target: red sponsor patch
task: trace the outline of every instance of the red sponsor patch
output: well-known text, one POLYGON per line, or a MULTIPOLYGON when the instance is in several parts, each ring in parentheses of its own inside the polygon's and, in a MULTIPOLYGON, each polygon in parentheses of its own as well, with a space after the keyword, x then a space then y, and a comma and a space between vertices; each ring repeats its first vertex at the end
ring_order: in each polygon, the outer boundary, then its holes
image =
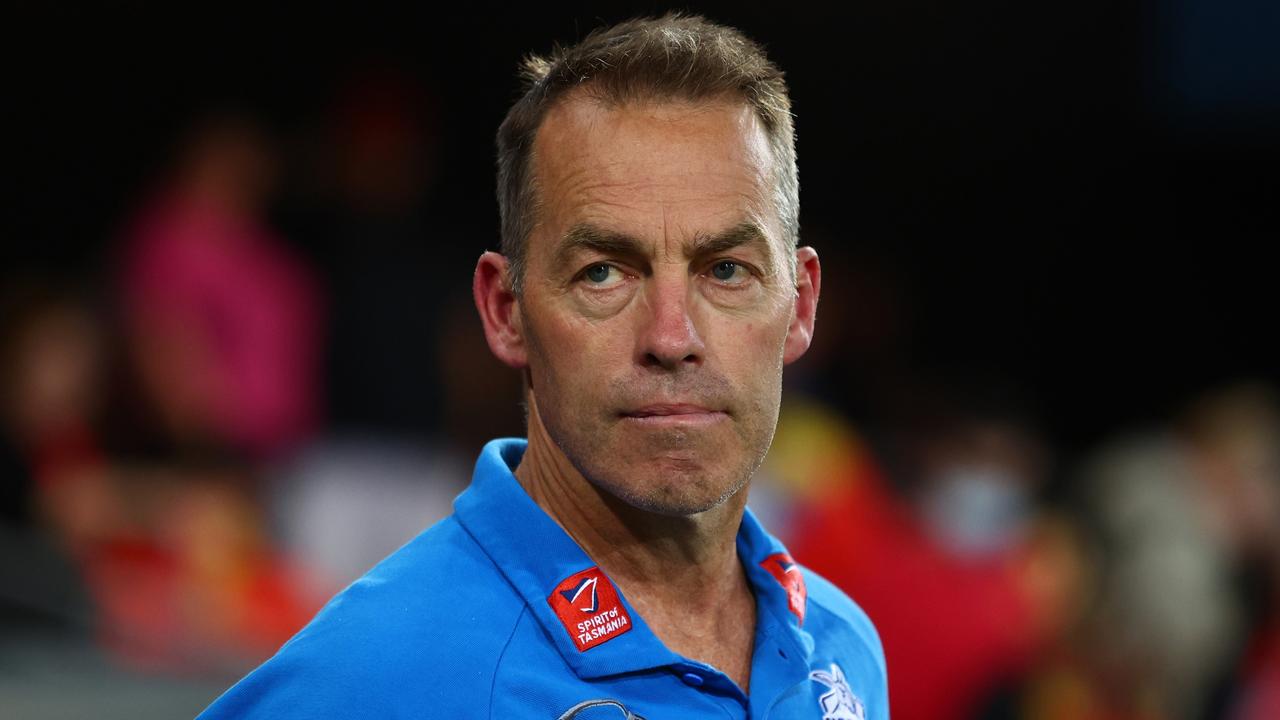
POLYGON ((548 597, 548 602, 581 652, 601 644, 630 630, 632 622, 612 583, 598 567, 592 567, 569 577, 562 581, 548 597))
POLYGON ((761 564, 782 586, 786 590, 788 597, 788 605, 791 612, 796 615, 802 626, 804 620, 807 598, 807 593, 801 569, 787 553, 777 553, 766 558, 761 564))

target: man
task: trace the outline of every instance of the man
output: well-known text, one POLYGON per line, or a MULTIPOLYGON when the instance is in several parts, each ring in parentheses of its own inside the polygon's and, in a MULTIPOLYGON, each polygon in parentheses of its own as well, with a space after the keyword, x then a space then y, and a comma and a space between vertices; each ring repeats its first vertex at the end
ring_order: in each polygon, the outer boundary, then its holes
POLYGON ((796 247, 798 202, 792 126, 783 75, 740 33, 695 17, 668 16, 597 30, 576 46, 526 63, 528 87, 499 130, 499 187, 504 254, 484 253, 475 270, 474 295, 492 352, 525 375, 529 439, 490 442, 452 516, 420 535, 338 596, 278 654, 221 698, 206 714, 215 717, 737 718, 888 718, 884 664, 880 644, 867 617, 836 588, 800 567, 745 509, 748 482, 769 448, 779 409, 782 367, 805 353, 812 333, 821 277, 814 250, 796 247))

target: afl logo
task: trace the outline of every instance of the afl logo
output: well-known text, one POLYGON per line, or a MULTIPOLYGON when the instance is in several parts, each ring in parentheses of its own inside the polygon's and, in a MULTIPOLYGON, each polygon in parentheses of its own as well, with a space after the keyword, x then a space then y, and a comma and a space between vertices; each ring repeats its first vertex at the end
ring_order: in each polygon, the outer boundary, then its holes
POLYGON ((644 718, 631 712, 621 703, 615 700, 607 699, 596 699, 582 702, 570 708, 557 718, 557 720, 645 720, 644 718))

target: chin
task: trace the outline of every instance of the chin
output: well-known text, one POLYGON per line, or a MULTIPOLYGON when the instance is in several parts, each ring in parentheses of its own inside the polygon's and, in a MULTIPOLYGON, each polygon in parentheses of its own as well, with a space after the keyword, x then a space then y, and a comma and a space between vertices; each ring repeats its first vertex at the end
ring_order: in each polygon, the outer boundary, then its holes
POLYGON ((566 434, 550 433, 572 464, 596 488, 626 505, 645 512, 672 517, 687 517, 712 510, 722 505, 745 487, 755 468, 749 463, 735 463, 733 468, 725 465, 724 458, 743 458, 741 446, 723 435, 724 428, 692 433, 684 428, 646 428, 638 432, 633 427, 614 425, 592 431, 566 434))
POLYGON ((709 511, 723 504, 730 495, 726 495, 709 501, 704 498, 697 498, 649 495, 637 497, 619 497, 622 501, 635 508, 652 514, 673 517, 688 517, 709 511))
POLYGON ((669 461, 656 463, 649 471, 613 482, 607 481, 600 483, 602 489, 634 508, 656 514, 675 517, 691 516, 717 508, 725 503, 746 485, 747 479, 713 478, 700 467, 689 468, 682 462, 673 464, 669 461))

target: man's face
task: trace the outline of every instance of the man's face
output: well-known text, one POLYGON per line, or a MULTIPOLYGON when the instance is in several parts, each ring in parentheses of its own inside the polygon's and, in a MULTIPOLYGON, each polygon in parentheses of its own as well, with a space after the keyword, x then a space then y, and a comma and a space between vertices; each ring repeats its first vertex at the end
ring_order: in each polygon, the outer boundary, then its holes
POLYGON ((529 241, 524 290, 519 303, 533 397, 530 423, 539 423, 568 459, 591 483, 635 507, 668 515, 688 515, 713 508, 744 487, 767 451, 777 422, 785 344, 795 308, 795 284, 772 198, 772 156, 764 130, 746 103, 646 102, 607 107, 582 96, 572 96, 549 111, 537 135, 534 156, 539 199, 538 224, 529 241))

